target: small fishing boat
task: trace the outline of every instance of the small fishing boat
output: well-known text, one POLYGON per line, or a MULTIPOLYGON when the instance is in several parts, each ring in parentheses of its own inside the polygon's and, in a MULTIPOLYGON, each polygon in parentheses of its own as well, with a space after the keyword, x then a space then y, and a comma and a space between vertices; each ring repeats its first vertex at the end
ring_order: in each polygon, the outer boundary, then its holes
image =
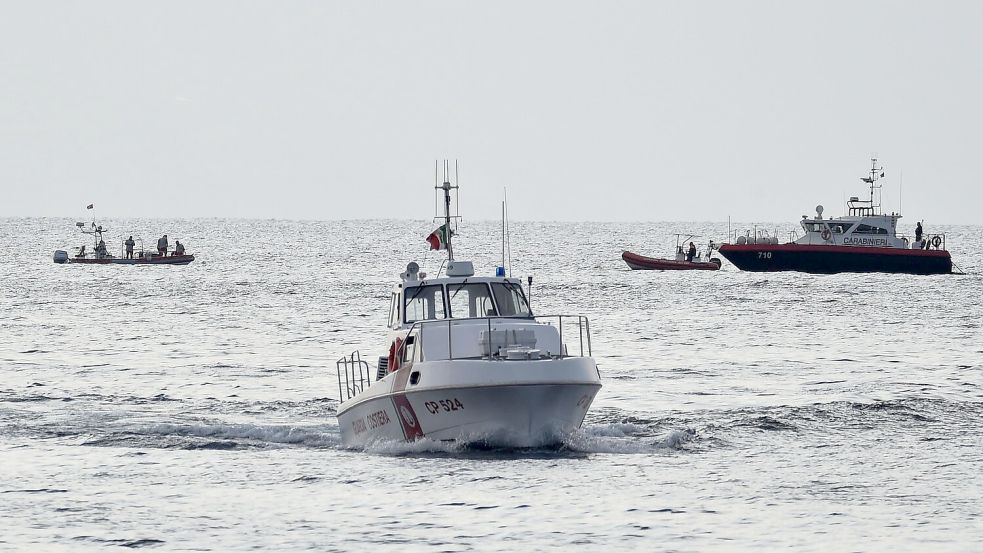
POLYGON ((588 318, 577 315, 534 316, 520 280, 506 277, 504 267, 498 267, 494 276, 475 276, 472 262, 455 259, 452 241, 451 191, 459 187, 450 184, 449 169, 445 161, 443 183, 435 185, 443 205, 443 224, 426 239, 434 249, 447 251, 445 276, 428 277, 415 262, 410 262, 391 291, 385 350, 373 372, 358 350, 336 362, 340 400, 337 415, 343 445, 359 448, 380 441, 412 441, 424 439, 505 447, 535 447, 560 443, 580 426, 601 384, 597 366, 592 358, 588 318))
POLYGON ((93 246, 91 251, 87 251, 85 244, 75 249, 75 254, 70 256, 66 250, 56 250, 53 255, 53 262, 60 264, 70 263, 75 264, 101 264, 140 265, 186 265, 195 260, 194 254, 186 253, 178 241, 174 242, 179 246, 172 251, 168 245, 161 245, 162 249, 154 250, 145 249, 142 244, 142 240, 130 238, 120 243, 120 253, 118 257, 108 251, 103 236, 105 229, 93 221, 88 228, 82 221, 75 224, 83 234, 92 236, 93 246))
POLYGON ((711 240, 704 255, 693 250, 694 254, 690 260, 682 247, 687 243, 691 244, 696 235, 690 235, 676 234, 675 259, 647 257, 630 251, 623 251, 622 256, 623 261, 633 270, 718 270, 721 266, 721 259, 712 256, 715 245, 711 240))
POLYGON ((733 237, 733 242, 719 246, 720 253, 742 271, 797 271, 811 273, 872 272, 914 274, 951 274, 953 267, 950 253, 946 250, 946 234, 925 234, 919 221, 912 240, 897 231, 901 213, 882 213, 879 197, 875 198, 875 190, 880 190, 881 185, 876 184, 884 175, 883 168, 878 166, 876 158, 872 158, 869 176, 861 178, 869 187, 869 199, 863 200, 852 196, 847 203, 848 214, 844 216, 823 218, 823 205, 816 206, 816 217, 803 216, 800 222, 804 234, 793 241, 781 244, 776 237, 756 231, 733 237))

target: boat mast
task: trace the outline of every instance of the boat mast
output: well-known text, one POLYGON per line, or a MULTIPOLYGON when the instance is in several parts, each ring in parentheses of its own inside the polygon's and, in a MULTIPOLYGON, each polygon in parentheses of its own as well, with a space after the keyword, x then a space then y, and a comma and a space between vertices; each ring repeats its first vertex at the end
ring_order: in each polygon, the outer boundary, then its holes
MULTIPOLYGON (((450 213, 451 199, 450 191, 458 188, 457 184, 451 185, 449 178, 449 161, 444 159, 443 176, 443 183, 434 187, 443 191, 444 199, 443 203, 444 207, 444 224, 446 243, 446 247, 448 254, 448 261, 453 263, 454 259, 452 246, 451 217, 450 213)), ((457 169, 457 162, 455 162, 455 173, 457 169)))
POLYGON ((874 192, 875 188, 880 188, 880 186, 875 184, 878 179, 883 176, 883 167, 877 167, 877 157, 871 157, 872 166, 870 173, 870 177, 861 179, 870 185, 869 197, 870 215, 879 215, 880 203, 874 204, 874 192))

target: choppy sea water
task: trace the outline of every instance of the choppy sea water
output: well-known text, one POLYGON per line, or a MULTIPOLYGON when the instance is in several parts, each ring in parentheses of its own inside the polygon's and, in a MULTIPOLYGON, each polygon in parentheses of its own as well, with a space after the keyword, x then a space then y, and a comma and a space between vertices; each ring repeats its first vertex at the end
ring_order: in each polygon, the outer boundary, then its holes
MULTIPOLYGON (((581 313, 590 316, 593 346, 604 385, 581 431, 562 447, 539 450, 462 449, 436 443, 384 444, 362 452, 339 445, 335 359, 358 348, 371 359, 381 351, 390 288, 407 261, 416 260, 433 272, 440 260, 422 241, 433 225, 425 221, 109 220, 107 237, 134 234, 149 244, 162 232, 182 240, 199 259, 187 267, 61 266, 51 263, 52 250, 82 243, 69 219, 0 219, 5 255, 0 274, 0 550, 103 550, 121 547, 167 550, 468 551, 535 550, 846 550, 971 551, 983 544, 983 305, 983 227, 946 227, 955 263, 968 274, 943 276, 759 274, 740 272, 725 262, 721 272, 629 272, 619 258, 622 248, 653 255, 668 253, 674 232, 696 231, 705 239, 725 237, 727 224, 633 223, 512 223, 513 274, 533 275, 532 306, 540 313, 581 313)), ((497 224, 465 221, 456 242, 459 257, 472 257, 479 271, 491 273, 498 260, 497 224)))

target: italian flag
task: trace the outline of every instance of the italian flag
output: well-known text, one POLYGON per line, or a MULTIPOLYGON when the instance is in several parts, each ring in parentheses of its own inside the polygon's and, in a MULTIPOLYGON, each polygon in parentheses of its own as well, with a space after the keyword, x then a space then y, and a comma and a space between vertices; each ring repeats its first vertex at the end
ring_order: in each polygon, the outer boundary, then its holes
POLYGON ((447 230, 446 224, 441 226, 432 232, 426 239, 430 246, 430 250, 439 250, 446 249, 447 241, 447 230))

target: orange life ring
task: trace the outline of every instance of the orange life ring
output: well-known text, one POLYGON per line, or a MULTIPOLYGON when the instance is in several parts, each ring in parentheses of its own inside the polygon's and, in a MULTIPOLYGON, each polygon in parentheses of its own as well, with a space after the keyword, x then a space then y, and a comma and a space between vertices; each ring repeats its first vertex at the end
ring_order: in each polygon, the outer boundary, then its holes
POLYGON ((824 240, 829 241, 831 236, 830 230, 828 228, 824 228, 821 232, 821 236, 824 240))
POLYGON ((388 359, 387 372, 394 372, 399 369, 402 341, 398 336, 391 345, 388 359))

